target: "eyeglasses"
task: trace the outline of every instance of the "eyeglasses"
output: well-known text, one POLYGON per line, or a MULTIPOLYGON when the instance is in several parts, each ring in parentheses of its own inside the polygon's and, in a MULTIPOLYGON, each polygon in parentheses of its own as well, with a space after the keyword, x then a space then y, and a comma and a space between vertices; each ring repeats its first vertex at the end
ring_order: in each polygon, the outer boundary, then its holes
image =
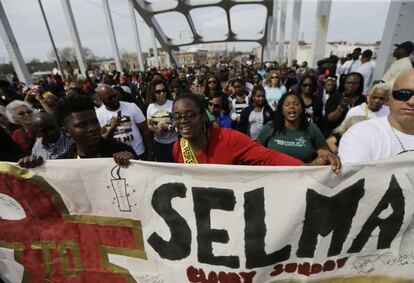
POLYGON ((271 79, 278 79, 280 77, 276 76, 272 76, 271 79))
POLYGON ((30 110, 26 110, 28 111, 23 111, 16 113, 17 115, 22 116, 27 115, 31 115, 32 113, 32 111, 30 110))
POLYGON ((164 89, 160 89, 162 90, 154 90, 154 93, 157 94, 166 93, 166 90, 164 89))
POLYGON ((303 84, 300 86, 305 87, 310 87, 313 85, 309 84, 303 84))
POLYGON ((392 92, 392 95, 394 99, 402 101, 406 101, 410 100, 413 95, 414 95, 414 91, 409 89, 399 89, 401 90, 396 90, 392 92))
POLYGON ((172 116, 172 120, 176 122, 179 122, 183 118, 187 121, 195 119, 200 112, 189 112, 182 114, 178 113, 174 113, 172 116))
POLYGON ((208 84, 216 84, 218 82, 216 81, 208 81, 208 84))

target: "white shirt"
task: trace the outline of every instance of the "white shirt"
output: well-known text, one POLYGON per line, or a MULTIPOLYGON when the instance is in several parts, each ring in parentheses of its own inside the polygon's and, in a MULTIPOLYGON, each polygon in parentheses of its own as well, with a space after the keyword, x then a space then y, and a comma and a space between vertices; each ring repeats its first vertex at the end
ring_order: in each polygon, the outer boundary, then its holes
MULTIPOLYGON (((152 103, 148 106, 147 111, 147 120, 152 122, 155 127, 159 122, 164 122, 172 126, 172 122, 171 117, 173 103, 171 100, 167 100, 162 106, 156 103, 152 103)), ((169 144, 177 140, 178 136, 174 131, 168 131, 162 136, 158 136, 154 135, 154 140, 160 143, 169 144)))
POLYGON ((263 120, 264 122, 263 113, 264 108, 263 106, 262 111, 258 112, 255 112, 254 110, 250 113, 249 118, 250 129, 249 130, 250 136, 253 140, 257 140, 258 137, 262 128, 263 128, 263 120))
POLYGON ((392 87, 393 87, 395 81, 400 74, 406 70, 410 69, 413 67, 409 57, 405 57, 398 60, 395 60, 383 76, 382 79, 383 80, 392 87))
POLYGON ((371 62, 364 62, 357 70, 357 72, 361 74, 363 76, 364 80, 364 88, 363 93, 364 95, 368 95, 371 88, 372 82, 372 78, 374 70, 374 67, 371 62))
POLYGON ((122 118, 121 123, 114 131, 114 138, 121 142, 129 145, 133 148, 137 155, 141 155, 145 152, 145 148, 141 134, 137 125, 141 123, 146 121, 145 117, 141 111, 136 104, 120 101, 120 107, 114 111, 110 111, 106 109, 105 105, 103 105, 96 111, 99 122, 101 127, 103 127, 108 124, 109 124, 112 118, 118 116, 118 112, 121 111, 121 116, 122 118))
POLYGON ((349 60, 344 63, 338 71, 339 74, 341 75, 345 75, 352 72, 356 72, 358 69, 362 64, 361 60, 357 59, 359 60, 349 60))
POLYGON ((375 112, 370 111, 372 110, 367 109, 367 103, 363 103, 361 104, 356 106, 348 110, 345 120, 351 117, 356 116, 365 116, 370 119, 373 118, 379 118, 383 117, 388 116, 389 112, 389 107, 385 105, 382 106, 379 111, 375 112))
POLYGON ((366 162, 379 160, 391 157, 399 154, 406 150, 414 150, 414 135, 405 134, 392 128, 388 120, 388 116, 380 118, 364 121, 354 125, 346 132, 340 141, 338 153, 343 164, 361 162, 366 162))

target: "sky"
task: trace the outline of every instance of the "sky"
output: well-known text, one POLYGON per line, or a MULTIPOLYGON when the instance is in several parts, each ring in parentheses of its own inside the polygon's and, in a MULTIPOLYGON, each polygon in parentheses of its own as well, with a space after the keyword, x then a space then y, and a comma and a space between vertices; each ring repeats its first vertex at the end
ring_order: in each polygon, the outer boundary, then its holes
MULTIPOLYGON (((330 17, 327 41, 342 41, 366 43, 371 43, 381 40, 389 7, 390 0, 333 0, 330 17)), ((2 4, 22 54, 26 61, 33 59, 50 60, 49 53, 52 48, 37 0, 0 0, 2 4)), ((82 45, 91 49, 95 55, 102 57, 113 57, 103 11, 101 0, 70 0, 82 45)), ((120 51, 134 52, 135 48, 131 20, 129 14, 128 0, 109 0, 113 23, 120 51)), ((266 9, 257 5, 235 7, 231 12, 231 20, 235 31, 247 34, 253 34, 261 30, 265 22, 266 9)), ((191 12, 198 32, 207 37, 224 35, 227 29, 223 10, 219 8, 199 8, 191 12)), ((57 48, 72 46, 67 24, 63 12, 60 0, 42 0, 43 5, 57 48)), ((183 40, 188 40, 190 34, 185 24, 184 15, 172 12, 162 16, 156 16, 167 35, 183 40)), ((316 0, 303 0, 300 29, 300 38, 310 43, 314 36, 316 5, 316 0)), ((136 12, 142 51, 147 51, 153 46, 149 30, 142 18, 136 12)), ((290 39, 293 1, 289 1, 287 9, 286 32, 286 40, 290 39)), ((228 44, 231 49, 234 45, 238 50, 249 51, 257 45, 253 43, 228 44)), ((9 62, 9 57, 2 39, 0 45, 0 63, 9 62)), ((173 0, 149 0, 155 3, 173 0)))

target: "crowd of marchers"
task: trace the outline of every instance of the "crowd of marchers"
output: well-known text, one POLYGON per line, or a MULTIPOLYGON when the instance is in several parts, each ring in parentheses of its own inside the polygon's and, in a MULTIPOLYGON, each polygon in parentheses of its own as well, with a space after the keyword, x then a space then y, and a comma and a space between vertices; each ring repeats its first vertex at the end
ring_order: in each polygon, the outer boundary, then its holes
POLYGON ((245 64, 230 64, 222 62, 213 66, 179 67, 173 65, 166 69, 149 68, 143 72, 109 72, 93 67, 81 78, 63 81, 59 75, 52 75, 33 85, 25 86, 15 77, 8 81, 0 81, 0 160, 16 162, 23 167, 35 167, 50 159, 74 159, 111 157, 120 165, 127 166, 132 159, 163 162, 259 165, 329 165, 337 173, 342 164, 380 160, 414 150, 414 70, 410 57, 414 49, 414 44, 409 41, 396 45, 393 55, 395 59, 380 80, 373 81, 374 65, 371 60, 374 52, 357 48, 344 59, 333 55, 318 62, 316 69, 311 69, 305 61, 300 66, 296 60, 286 63, 269 62, 245 64))

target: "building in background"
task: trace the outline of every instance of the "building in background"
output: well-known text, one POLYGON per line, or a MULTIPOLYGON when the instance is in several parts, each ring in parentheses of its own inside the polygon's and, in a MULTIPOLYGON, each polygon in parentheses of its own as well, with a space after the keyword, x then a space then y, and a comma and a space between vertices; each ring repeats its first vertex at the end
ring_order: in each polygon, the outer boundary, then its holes
MULTIPOLYGON (((328 42, 325 47, 325 53, 324 58, 334 55, 338 56, 339 58, 344 57, 348 54, 352 53, 353 49, 360 47, 363 51, 369 49, 373 51, 373 59, 377 58, 377 54, 380 46, 380 42, 370 43, 369 44, 363 43, 351 43, 344 41, 337 42, 328 42)), ((297 58, 296 58, 299 64, 304 61, 310 62, 312 55, 312 44, 300 41, 298 45, 297 58)), ((285 41, 284 50, 284 58, 283 62, 287 61, 290 43, 285 41)), ((256 58, 260 58, 261 51, 261 47, 255 47, 252 51, 256 58)))

